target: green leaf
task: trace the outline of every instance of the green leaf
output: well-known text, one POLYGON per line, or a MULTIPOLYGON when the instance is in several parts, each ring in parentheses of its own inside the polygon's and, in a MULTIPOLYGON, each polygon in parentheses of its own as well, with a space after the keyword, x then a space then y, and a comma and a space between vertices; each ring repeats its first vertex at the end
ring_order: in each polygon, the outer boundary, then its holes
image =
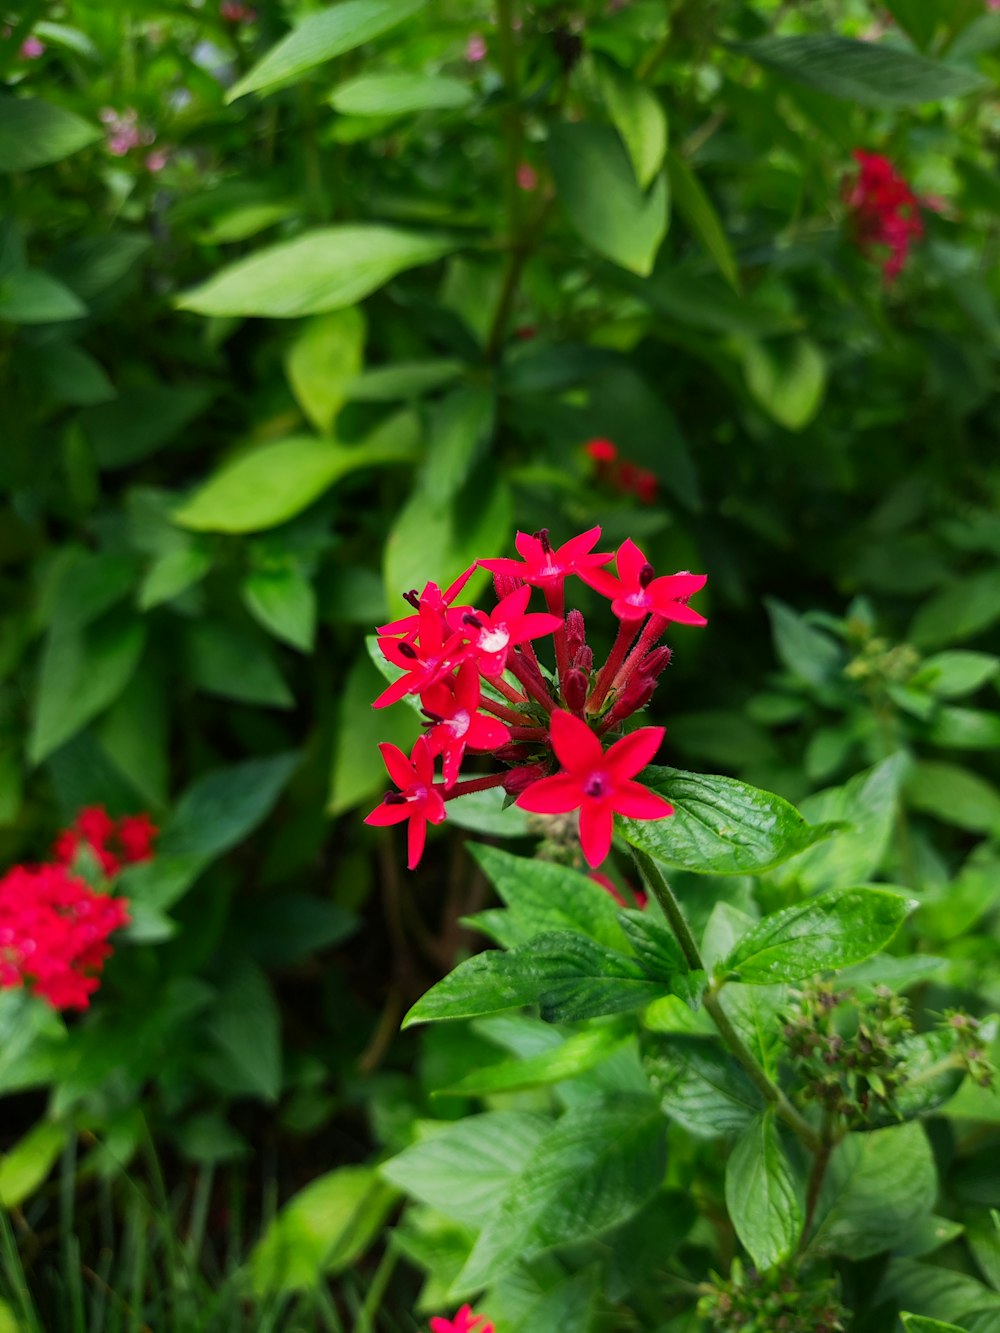
POLYGON ((476 1016, 537 1003, 546 1022, 561 1022, 621 1012, 642 1006, 664 995, 663 983, 650 980, 636 960, 610 950, 585 937, 565 931, 543 934, 509 952, 487 951, 466 960, 434 986, 409 1011, 402 1025, 476 1016))
POLYGON ((466 482, 474 465, 488 448, 495 429, 496 397, 488 388, 471 385, 454 389, 430 410, 428 432, 429 449, 424 471, 424 485, 426 493, 435 503, 444 503, 451 499, 466 482))
POLYGON ((198 779, 181 797, 163 830, 157 846, 158 857, 196 857, 208 860, 233 848, 269 815, 300 761, 297 753, 286 753, 267 758, 251 760, 212 772, 198 779))
POLYGON ((779 75, 849 102, 870 106, 916 105, 971 93, 987 87, 987 81, 975 71, 931 60, 899 47, 850 39, 830 34, 762 38, 754 42, 735 44, 734 48, 779 75))
POLYGON ((515 1091, 558 1083, 588 1071, 602 1063, 629 1039, 628 1035, 614 1025, 602 1025, 574 1034, 555 1048, 521 1060, 505 1061, 470 1073, 456 1083, 435 1092, 434 1096, 455 1097, 479 1097, 502 1091, 515 1091))
POLYGON ((346 1166, 324 1174, 293 1196, 275 1217, 252 1252, 249 1263, 252 1287, 259 1296, 274 1295, 318 1287, 326 1274, 348 1270, 374 1241, 395 1201, 395 1193, 384 1184, 372 1166, 346 1166))
POLYGON ((41 1120, 9 1150, 0 1156, 0 1207, 10 1209, 19 1207, 45 1180, 67 1141, 68 1131, 66 1126, 49 1120, 41 1120))
POLYGON ((836 641, 776 598, 770 597, 764 599, 770 619, 776 651, 783 665, 797 678, 815 687, 827 685, 838 677, 845 663, 845 654, 836 641))
POLYGON ((470 1293, 497 1279, 518 1263, 561 1243, 581 1243, 628 1220, 659 1190, 666 1164, 663 1122, 654 1102, 647 1098, 623 1097, 596 1104, 592 1101, 566 1112, 542 1139, 479 1236, 466 1265, 452 1289, 454 1294, 470 1293))
POLYGON ((366 324, 364 313, 359 307, 349 306, 311 320, 291 345, 285 357, 286 372, 299 404, 314 427, 324 436, 329 435, 334 422, 349 393, 349 386, 362 369, 366 324))
POLYGON ((551 1122, 541 1115, 515 1110, 501 1110, 465 1118, 449 1126, 429 1125, 430 1133, 381 1165, 378 1172, 393 1185, 450 1218, 473 1227, 483 1227, 496 1212, 514 1179, 526 1166, 551 1127, 551 1122))
POLYGON ((789 338, 765 342, 746 339, 741 343, 740 352, 747 386, 753 398, 778 424, 793 432, 802 430, 814 419, 822 404, 827 380, 826 360, 816 343, 802 335, 789 338))
POLYGON ((225 983, 214 1003, 207 1030, 218 1049, 218 1055, 229 1067, 225 1075, 228 1087, 270 1102, 276 1102, 282 1087, 282 1059, 280 1015, 271 988, 263 971, 248 959, 244 959, 228 969, 225 983))
MULTIPOLYGON (((530 830, 530 816, 518 807, 507 803, 507 795, 501 788, 466 794, 449 802, 448 819, 451 824, 478 833, 501 838, 516 838, 526 836, 530 830)), ((505 940, 498 939, 499 943, 506 944, 505 940)))
POLYGON ((197 385, 157 385, 124 386, 113 401, 86 409, 80 416, 101 468, 110 469, 125 467, 150 456, 177 435, 207 408, 213 397, 212 389, 197 385))
POLYGON ((1000 838, 1000 792, 983 778, 958 766, 934 761, 920 761, 914 764, 908 775, 905 787, 907 802, 911 808, 931 815, 945 822, 970 831, 988 833, 1000 838))
POLYGON ((225 211, 219 217, 214 217, 209 225, 196 236, 201 244, 214 245, 236 242, 247 239, 297 214, 300 210, 294 201, 262 199, 255 202, 249 202, 225 211))
POLYGON ((942 13, 933 0, 886 0, 886 8, 900 26, 921 50, 926 50, 934 36, 942 13))
POLYGON ((316 610, 316 597, 312 583, 300 568, 290 567, 282 569, 258 569, 248 574, 241 584, 241 595, 248 610, 263 627, 279 639, 304 652, 311 652, 315 634, 316 610))
POLYGON ((342 684, 333 747, 328 814, 338 815, 388 789, 389 784, 383 762, 377 747, 383 741, 394 743, 408 754, 420 731, 418 718, 410 709, 396 708, 373 710, 372 701, 385 686, 366 652, 361 652, 355 659, 342 684))
POLYGON ((875 874, 888 848, 893 828, 899 789, 906 761, 902 754, 896 754, 869 770, 858 774, 842 787, 832 788, 808 797, 803 803, 803 811, 811 820, 839 822, 846 826, 826 843, 807 850, 784 865, 775 877, 780 884, 796 882, 809 893, 839 885, 863 883, 875 874))
POLYGON ((293 708, 295 701, 266 643, 259 634, 217 620, 205 618, 186 625, 184 633, 188 675, 193 686, 210 694, 244 703, 283 709, 293 708))
POLYGON ((561 205, 575 230, 595 251, 639 276, 649 276, 668 225, 668 193, 665 175, 659 174, 647 195, 640 189, 622 142, 610 127, 589 124, 562 122, 552 127, 547 145, 548 157, 561 205))
POLYGON ((937 1193, 937 1175, 930 1147, 918 1121, 904 1125, 863 1134, 850 1134, 835 1147, 816 1213, 816 1226, 808 1248, 814 1253, 835 1254, 860 1261, 902 1243, 930 1215, 937 1193))
POLYGON ((519 945, 542 933, 553 931, 578 931, 610 949, 623 949, 625 941, 619 920, 620 908, 608 892, 587 875, 557 863, 516 856, 486 844, 473 844, 469 849, 510 911, 499 914, 505 918, 501 942, 506 948, 519 945))
POLYGON ((766 916, 742 938, 731 954, 718 966, 721 973, 733 973, 740 982, 767 985, 801 980, 821 971, 836 969, 860 961, 883 949, 916 904, 891 892, 876 889, 852 888, 835 890, 766 916))
POLYGON ((424 7, 426 0, 344 0, 340 4, 306 16, 297 26, 259 61, 227 92, 226 101, 230 102, 250 92, 269 92, 281 85, 295 80, 315 67, 376 38, 411 17, 424 7))
POLYGON ((1000 748, 1000 714, 964 708, 943 706, 936 711, 927 729, 926 739, 937 746, 963 749, 991 749, 1000 748))
POLYGON ((147 572, 139 589, 138 604, 141 610, 146 611, 173 599, 203 579, 213 565, 213 553, 207 545, 197 541, 190 541, 168 550, 154 560, 147 572))
POLYGON ((696 1137, 711 1137, 743 1131, 764 1108, 761 1096, 742 1069, 714 1038, 672 1032, 649 1038, 643 1051, 643 1063, 653 1088, 660 1098, 663 1113, 696 1137))
POLYGON ((0 173, 20 172, 61 160, 102 137, 102 131, 61 107, 36 99, 2 96, 0 100, 0 173))
POLYGON ((967 1333, 957 1325, 904 1312, 900 1315, 906 1333, 967 1333))
POLYGON ((374 443, 347 446, 304 436, 264 444, 237 456, 214 473, 172 514, 175 522, 191 530, 242 533, 264 530, 282 524, 312 504, 343 476, 362 468, 406 461, 414 456, 414 440, 409 432, 401 429, 396 438, 386 437, 374 443))
POLYGON ((641 191, 647 190, 663 167, 668 145, 668 125, 666 113, 659 99, 649 87, 632 79, 612 63, 601 61, 596 68, 602 96, 612 122, 622 137, 634 170, 636 181, 641 191))
POLYGON ((126 613, 113 613, 85 627, 54 627, 47 638, 42 657, 34 717, 28 744, 29 761, 36 765, 76 734, 120 695, 137 667, 145 645, 146 629, 141 621, 126 613))
POLYGON ((671 150, 666 157, 673 205, 715 264, 721 274, 734 292, 739 293, 741 288, 738 268, 721 220, 713 203, 687 162, 677 151, 671 150))
POLYGON ((395 72, 383 74, 361 75, 339 85, 328 98, 335 110, 344 114, 363 116, 401 116, 429 110, 460 110, 470 105, 474 98, 471 87, 456 79, 439 75, 428 75, 411 72, 395 72))
POLYGON ((89 407, 116 398, 116 390, 98 361, 73 343, 65 341, 51 341, 40 348, 33 368, 53 402, 89 407))
POLYGON ((347 390, 351 401, 369 401, 378 402, 418 398, 457 379, 465 368, 461 361, 444 358, 424 361, 401 361, 367 370, 353 381, 347 390))
POLYGON ((355 304, 404 270, 434 262, 455 249, 455 243, 448 238, 422 235, 376 224, 344 225, 314 230, 290 241, 280 242, 225 267, 200 286, 177 297, 178 308, 209 316, 256 316, 290 318, 327 312, 355 304))
POLYGON ((725 1192, 728 1211, 738 1236, 759 1271, 765 1271, 788 1259, 795 1250, 801 1235, 804 1218, 800 1197, 793 1174, 782 1150, 772 1111, 756 1116, 737 1142, 726 1164, 725 1192))
POLYGON ((995 679, 1000 666, 1000 659, 991 654, 964 650, 943 651, 925 659, 910 683, 916 688, 925 689, 938 698, 949 699, 958 698, 975 692, 989 681, 995 679))
POLYGON ((0 320, 16 324, 44 324, 76 319, 86 315, 87 308, 74 292, 42 271, 29 269, 9 273, 0 279, 0 320))
POLYGON ((654 822, 620 819, 616 821, 626 840, 666 865, 705 874, 735 875, 759 872, 776 865, 831 834, 832 826, 810 826, 784 799, 730 778, 688 773, 670 768, 652 767, 643 771, 643 783, 670 801, 676 811, 671 818, 654 822))
POLYGON ((916 1306, 923 1311, 923 1317, 931 1319, 962 1319, 964 1327, 959 1332, 995 1333, 1000 1309, 1000 1295, 970 1275, 952 1269, 906 1259, 894 1259, 888 1266, 882 1290, 901 1304, 916 1306))
POLYGON ((908 638, 920 649, 935 648, 970 638, 1000 621, 1000 573, 992 568, 946 584, 919 609, 909 630, 908 638))

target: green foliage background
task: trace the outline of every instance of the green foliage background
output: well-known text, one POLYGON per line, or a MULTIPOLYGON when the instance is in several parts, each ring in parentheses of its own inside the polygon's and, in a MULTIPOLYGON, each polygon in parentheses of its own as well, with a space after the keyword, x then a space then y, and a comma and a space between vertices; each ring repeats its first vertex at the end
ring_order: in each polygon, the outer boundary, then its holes
MULTIPOLYGON (((153 1328, 236 1327, 249 1292, 261 1303, 249 1326, 413 1327, 426 1310, 441 1310, 464 1263, 493 1282, 498 1333, 523 1327, 702 1329, 695 1314, 665 1306, 657 1270, 722 1273, 755 1226, 771 1238, 758 1265, 794 1244, 772 1216, 729 1225, 716 1149, 670 1127, 668 1193, 640 1199, 628 1189, 664 1174, 634 1048, 609 1024, 561 1030, 581 1085, 627 1097, 603 1108, 627 1205, 600 1215, 618 1246, 551 1259, 560 1227, 483 1231, 499 1176, 469 1209, 439 1163, 431 1199, 415 1149, 430 1118, 455 1121, 429 1144, 458 1140, 475 1111, 520 1167, 545 1133, 573 1140, 574 1092, 552 1130, 552 1078, 507 1074, 431 1103, 430 1092, 551 1049, 557 1030, 511 1014, 395 1037, 404 1011, 480 939, 459 921, 490 901, 460 825, 530 852, 527 829, 478 804, 436 836, 420 873, 406 878, 398 845, 360 823, 384 782, 376 741, 410 742, 417 718, 368 707, 380 684, 363 638, 399 610, 401 592, 509 549, 515 528, 565 537, 599 521, 609 545, 632 535, 661 570, 706 570, 709 630, 675 633, 676 663, 651 712, 668 726, 669 762, 763 786, 848 830, 809 849, 782 844, 783 865, 691 865, 658 845, 699 936, 723 909, 753 920, 821 893, 883 881, 920 903, 885 970, 928 1018, 957 1003, 980 1015, 998 1006, 1000 527, 997 439, 1000 16, 976 0, 808 0, 629 0, 343 0, 333 5, 260 0, 254 20, 228 21, 217 6, 138 0, 31 1, 10 14, 0 45, 0 486, 0 844, 6 864, 39 858, 81 805, 150 811, 164 829, 157 861, 125 877, 135 918, 87 1018, 65 1025, 38 1002, 0 992, 0 1081, 10 1309, 47 1327, 95 1295, 66 1276, 100 1248, 94 1202, 126 1270, 148 1227, 198 1238, 131 1289, 153 1328), (856 148, 887 154, 924 199, 925 236, 894 285, 854 245, 841 188, 856 148), (609 487, 582 446, 599 435, 658 480, 649 506, 609 487), (115 156, 102 108, 134 114, 148 141, 115 156), (168 1182, 153 1215, 128 1212, 128 1171, 150 1199, 159 1157, 168 1182), (496 1285, 509 1263, 538 1251, 527 1287, 496 1285), (44 1240, 61 1190, 68 1261, 44 1240), (403 1190, 426 1207, 383 1241, 403 1190), (662 1250, 628 1258, 648 1209, 662 1250), (328 1289, 316 1275, 360 1264, 359 1275, 328 1289), (700 1219, 678 1198, 701 1179, 700 1219), (249 1242, 294 1195, 247 1264, 249 1242), (238 1181, 239 1225, 219 1181, 238 1181), (417 1268, 431 1281, 414 1308, 417 1268)), ((911 1328, 993 1329, 999 1307, 995 1097, 966 1087, 929 1129, 900 1129, 922 1199, 897 1202, 924 1230, 877 1250, 831 1223, 825 1234, 858 1329, 882 1333, 912 1304, 911 1328)), ((493 911, 492 936, 514 949, 523 939, 493 911)), ((773 1157, 773 1124, 761 1120, 756 1141, 773 1157)))

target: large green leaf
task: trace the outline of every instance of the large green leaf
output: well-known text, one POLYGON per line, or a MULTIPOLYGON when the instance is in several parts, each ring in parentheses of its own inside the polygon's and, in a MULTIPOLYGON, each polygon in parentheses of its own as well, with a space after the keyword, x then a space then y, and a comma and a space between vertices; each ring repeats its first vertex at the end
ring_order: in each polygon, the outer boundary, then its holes
POLYGON ((60 160, 100 138, 103 131, 61 107, 36 99, 2 96, 0 100, 0 173, 20 172, 60 160))
POLYGON ((314 642, 316 615, 316 596, 312 582, 300 568, 293 566, 284 568, 252 570, 241 583, 241 594, 245 605, 260 625, 280 640, 304 652, 310 652, 314 642))
POLYGON ((282 1057, 280 1015, 271 988, 263 971, 247 958, 228 969, 225 982, 213 1006, 207 1029, 218 1050, 216 1056, 226 1067, 215 1075, 221 1077, 229 1092, 255 1096, 274 1103, 278 1099, 282 1083, 282 1057))
POLYGON ((364 74, 339 85, 329 97, 331 105, 342 114, 366 116, 400 116, 428 110, 461 110, 473 101, 473 92, 467 84, 448 76, 422 74, 414 72, 393 72, 382 74, 364 74))
POLYGON ((643 782, 670 801, 676 813, 671 817, 653 822, 619 818, 618 824, 626 840, 668 866, 706 874, 752 874, 772 867, 830 835, 836 825, 810 825, 791 805, 779 797, 730 778, 689 773, 669 768, 654 767, 644 770, 643 782))
POLYGON ((9 1209, 16 1208, 44 1182, 65 1144, 68 1136, 67 1126, 50 1120, 41 1120, 0 1157, 0 1207, 9 1209))
POLYGON ((641 1097, 620 1097, 602 1104, 591 1101, 566 1112, 541 1140, 481 1232, 466 1265, 452 1289, 458 1295, 474 1292, 487 1282, 496 1280, 516 1264, 558 1244, 582 1242, 627 1221, 660 1189, 666 1162, 663 1121, 653 1100, 641 1097))
POLYGON ((922 1224, 930 1213, 937 1195, 937 1175, 931 1150, 921 1125, 915 1121, 901 1126, 846 1136, 834 1150, 815 1216, 815 1228, 809 1247, 813 1252, 839 1254, 854 1259, 864 1259, 904 1243, 906 1236, 922 1224))
POLYGON ((901 1317, 905 1333, 967 1333, 957 1325, 904 1312, 901 1317))
POLYGON ((718 965, 721 972, 734 974, 739 981, 767 985, 797 981, 821 971, 839 968, 863 960, 883 949, 916 904, 894 893, 872 888, 850 888, 832 891, 768 915, 743 936, 728 958, 718 965))
POLYGON ((662 168, 668 145, 668 122, 663 106, 655 92, 646 85, 631 78, 611 62, 601 62, 598 71, 601 93, 613 124, 621 135, 632 163, 638 185, 643 192, 648 189, 662 168))
POLYGON ((640 276, 649 276, 668 225, 668 191, 665 175, 658 176, 647 194, 638 186, 631 162, 619 137, 610 127, 583 123, 560 123, 553 127, 546 147, 559 198, 568 219, 584 241, 600 254, 640 276))
POLYGON ((826 360, 815 342, 803 335, 769 342, 748 339, 743 342, 740 349, 747 386, 754 400, 780 425, 790 431, 800 431, 814 419, 822 404, 827 378, 826 360))
POLYGON ((800 1240, 804 1217, 796 1181, 781 1146, 773 1115, 770 1111, 757 1115, 738 1140, 726 1166, 725 1194, 727 1207, 738 1236, 759 1270, 765 1271, 788 1259, 800 1240))
POLYGON ((665 994, 663 982, 651 980, 644 969, 632 958, 610 950, 579 934, 563 931, 543 934, 509 952, 487 951, 464 961, 430 990, 409 1010, 403 1025, 489 1014, 537 1002, 546 1021, 557 1022, 615 1013, 643 1006, 665 994))
POLYGON ((427 236, 373 223, 333 226, 312 231, 290 241, 281 242, 231 264, 177 299, 178 308, 205 315, 289 318, 322 313, 355 304, 402 271, 440 259, 456 247, 452 240, 438 236, 427 236))
POLYGON ((351 1267, 377 1236, 397 1196, 381 1181, 374 1167, 348 1165, 322 1175, 296 1194, 275 1217, 251 1254, 249 1267, 253 1289, 260 1295, 272 1295, 317 1287, 328 1273, 340 1272, 351 1267))
POLYGON ((465 1118, 450 1126, 428 1125, 428 1134, 380 1166, 380 1174, 392 1184, 458 1222, 477 1227, 485 1225, 501 1203, 515 1175, 524 1168, 552 1125, 543 1115, 517 1110, 503 1110, 465 1118))
POLYGON ((87 314, 87 308, 73 291, 44 272, 25 268, 0 277, 0 320, 23 325, 44 324, 76 319, 87 314))
POLYGON ((395 436, 380 433, 380 440, 349 447, 303 435, 258 446, 225 464, 212 475, 172 515, 178 524, 191 530, 242 533, 262 530, 282 524, 309 506, 344 475, 362 468, 406 461, 414 456, 415 442, 409 417, 395 436))
POLYGON ((317 317, 310 321, 291 345, 285 357, 286 372, 298 402, 314 427, 323 435, 329 435, 336 416, 349 395, 349 386, 362 369, 366 322, 362 309, 349 306, 317 317))
POLYGON ((589 1071, 605 1061, 628 1039, 628 1034, 612 1025, 590 1027, 573 1035, 556 1047, 525 1059, 506 1061, 471 1072, 457 1082, 436 1092, 436 1096, 463 1097, 486 1096, 496 1092, 516 1091, 558 1083, 589 1071))
POLYGON ((267 643, 260 635, 241 626, 206 617, 184 626, 183 635, 187 672, 191 685, 209 694, 243 703, 283 709, 294 706, 294 698, 267 643))
POLYGON ((950 582, 931 597, 919 610, 912 623, 908 638, 921 649, 941 647, 968 639, 995 624, 1000 617, 1000 573, 994 567, 950 582))
POLYGON ((927 59, 900 47, 849 39, 831 34, 802 35, 764 38, 734 47, 767 68, 787 78, 846 101, 869 106, 914 105, 975 92, 987 86, 986 80, 975 71, 927 59))
POLYGON ((693 1035, 673 1033, 649 1038, 643 1052, 643 1062, 653 1087, 660 1097, 663 1112, 697 1137, 710 1137, 744 1131, 764 1108, 762 1097, 741 1068, 716 1039, 693 1035))
POLYGON ((385 686, 367 653, 362 651, 355 659, 341 683, 331 765, 328 814, 337 815, 386 790, 390 785, 378 747, 379 742, 392 742, 408 753, 420 732, 418 716, 412 710, 405 708, 374 710, 370 704, 385 686))
POLYGON ((426 0, 343 0, 343 2, 308 15, 258 62, 228 91, 226 100, 230 102, 249 92, 266 92, 296 79, 321 64, 376 38, 415 14, 424 7, 426 0))
POLYGON ((181 797, 163 831, 156 850, 164 856, 210 858, 227 851, 241 841, 270 813, 299 763, 299 755, 292 753, 251 760, 212 772, 197 780, 181 797))
POLYGON ((666 157, 673 204, 732 289, 738 293, 740 289, 739 271, 719 214, 701 183, 684 158, 674 149, 666 157))

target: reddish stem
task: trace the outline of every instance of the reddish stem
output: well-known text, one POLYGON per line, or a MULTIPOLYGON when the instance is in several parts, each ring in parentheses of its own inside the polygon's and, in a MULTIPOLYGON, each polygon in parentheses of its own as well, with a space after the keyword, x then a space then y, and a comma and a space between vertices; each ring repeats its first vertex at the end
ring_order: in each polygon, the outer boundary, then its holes
POLYGON ((479 705, 480 709, 490 713, 506 722, 516 725, 522 724, 525 719, 524 714, 497 702, 481 696, 479 705))
POLYGON ((554 710, 555 704, 545 685, 537 666, 519 657, 516 652, 509 655, 507 664, 509 668, 524 688, 526 692, 546 709, 550 713, 554 710))
POLYGON ((547 606, 550 613, 559 617, 562 623, 554 632, 554 642, 556 665, 561 695, 565 696, 566 677, 570 668, 565 618, 565 603, 564 584, 561 579, 557 584, 545 587, 544 594, 547 606))
POLYGON ((544 741, 548 735, 548 729, 544 727, 515 726, 511 728, 511 739, 514 741, 544 741))
POLYGON ((458 782, 451 789, 445 789, 442 784, 434 784, 442 795, 444 800, 447 801, 459 796, 497 787, 503 784, 507 776, 506 772, 458 782))
POLYGON ((636 645, 616 674, 611 685, 619 691, 642 660, 660 639, 666 627, 671 622, 666 618, 655 613, 650 616, 636 645))
POLYGON ((613 680, 625 657, 627 651, 638 631, 639 624, 637 620, 623 620, 619 624, 619 630, 611 651, 599 673, 590 697, 586 705, 586 713, 591 714, 596 713, 603 703, 613 680))
POLYGON ((523 704, 527 702, 527 696, 520 693, 501 677, 489 677, 489 683, 500 693, 511 702, 517 704, 523 704))

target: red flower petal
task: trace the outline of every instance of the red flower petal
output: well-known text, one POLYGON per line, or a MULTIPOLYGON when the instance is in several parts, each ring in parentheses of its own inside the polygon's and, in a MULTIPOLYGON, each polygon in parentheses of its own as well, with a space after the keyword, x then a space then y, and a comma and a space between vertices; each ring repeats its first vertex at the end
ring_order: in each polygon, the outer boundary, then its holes
POLYGON ((516 805, 527 811, 544 814, 557 814, 566 813, 579 807, 583 798, 579 780, 568 774, 558 774, 537 780, 517 798, 516 805))
POLYGON ((597 767, 603 764, 603 749, 599 740, 584 721, 563 710, 554 710, 550 722, 550 736, 553 750, 565 769, 573 771, 597 767))
POLYGON ((580 842, 585 859, 592 869, 600 865, 606 858, 610 850, 613 832, 613 814, 611 804, 606 800, 584 800, 580 813, 580 842))
POLYGON ((604 764, 608 772, 618 781, 632 777, 651 762, 662 743, 665 733, 665 727, 646 727, 637 730, 623 737, 611 746, 604 757, 604 764))
POLYGON ((628 780, 616 787, 614 798, 615 812, 631 818, 657 820, 674 814, 674 809, 666 799, 637 782, 628 780))

